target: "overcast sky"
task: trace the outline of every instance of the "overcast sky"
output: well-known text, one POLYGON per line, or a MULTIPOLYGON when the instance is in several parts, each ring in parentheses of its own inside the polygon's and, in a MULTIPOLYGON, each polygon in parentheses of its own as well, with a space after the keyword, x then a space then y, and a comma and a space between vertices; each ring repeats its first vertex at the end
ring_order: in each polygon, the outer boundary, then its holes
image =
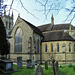
MULTIPOLYGON (((68 20, 67 22, 63 22, 66 18, 68 16, 68 12, 65 10, 64 9, 60 10, 59 14, 57 11, 51 11, 48 16, 46 20, 45 21, 45 16, 43 11, 36 11, 37 8, 37 10, 41 10, 44 8, 38 3, 34 1, 36 0, 22 0, 23 4, 27 10, 31 13, 35 15, 35 17, 30 14, 26 11, 24 10, 20 4, 19 0, 14 0, 14 2, 12 8, 17 10, 18 11, 13 10, 14 16, 14 22, 15 22, 18 16, 19 13, 21 17, 34 25, 37 26, 45 24, 51 23, 51 16, 53 12, 54 20, 54 24, 67 23, 71 22, 68 20), (37 18, 39 19, 36 19, 37 18)), ((69 1, 65 3, 66 2, 61 2, 64 4, 61 4, 65 7, 66 7, 70 8, 71 4, 70 3, 71 0, 69 0, 69 1)), ((10 5, 12 1, 13 0, 6 0, 5 4, 7 4, 8 5, 6 9, 8 10, 10 5)), ((72 26, 73 24, 75 27, 75 21, 74 23, 75 18, 72 22, 72 26)), ((61 0, 63 1, 65 0, 61 0)))

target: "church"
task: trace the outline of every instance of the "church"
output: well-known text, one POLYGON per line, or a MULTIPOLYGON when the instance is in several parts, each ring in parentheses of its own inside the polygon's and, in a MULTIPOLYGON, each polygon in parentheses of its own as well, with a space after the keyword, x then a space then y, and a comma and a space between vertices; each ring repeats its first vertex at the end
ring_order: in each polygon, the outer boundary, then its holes
MULTIPOLYGON (((75 62, 75 27, 69 23, 63 24, 56 24, 55 26, 54 22, 54 18, 52 14, 51 21, 51 23, 49 24, 41 25, 37 27, 34 25, 25 20, 19 16, 18 17, 13 28, 13 18, 11 18, 10 16, 10 20, 6 20, 7 16, 6 17, 5 19, 4 17, 4 21, 3 21, 6 27, 8 33, 9 31, 11 38, 9 38, 10 46, 10 52, 9 56, 10 58, 13 62, 17 62, 17 58, 21 57, 22 59, 22 63, 25 64, 27 63, 27 60, 31 59, 31 60, 36 62, 34 63, 44 63, 46 61, 51 61, 52 58, 54 58, 54 59, 59 61, 59 63, 68 63, 75 62)), ((13 17, 13 13, 12 16, 13 17)))
POLYGON ((46 61, 51 61, 52 58, 54 58, 54 59, 59 61, 60 63, 64 63, 75 62, 75 27, 72 25, 68 23, 69 24, 60 24, 54 25, 54 21, 53 14, 51 18, 51 23, 49 24, 43 25, 36 27, 30 23, 23 19, 19 16, 18 17, 16 21, 15 25, 12 30, 11 33, 12 38, 10 40, 11 47, 10 52, 10 59, 14 61, 15 62, 17 62, 17 57, 22 57, 22 63, 25 64, 27 63, 25 62, 29 59, 31 59, 31 60, 36 62, 37 63, 44 63, 46 61))
POLYGON ((42 41, 42 62, 49 61, 52 59, 58 60, 59 63, 68 63, 75 62, 75 27, 72 25, 68 23, 69 24, 59 24, 55 25, 54 23, 54 19, 52 14, 51 20, 51 24, 42 25, 38 27, 41 31, 44 37, 42 41))
POLYGON ((41 29, 39 29, 30 23, 23 19, 19 16, 18 17, 16 21, 15 25, 12 30, 11 33, 11 37, 13 38, 9 39, 10 41, 11 46, 9 47, 11 47, 10 50, 10 59, 14 61, 15 62, 17 62, 17 57, 22 57, 23 64, 26 64, 27 60, 30 59, 33 61, 33 60, 37 62, 37 61, 40 62, 41 58, 40 59, 41 55, 41 48, 42 40, 43 36, 41 31, 39 30, 41 29))

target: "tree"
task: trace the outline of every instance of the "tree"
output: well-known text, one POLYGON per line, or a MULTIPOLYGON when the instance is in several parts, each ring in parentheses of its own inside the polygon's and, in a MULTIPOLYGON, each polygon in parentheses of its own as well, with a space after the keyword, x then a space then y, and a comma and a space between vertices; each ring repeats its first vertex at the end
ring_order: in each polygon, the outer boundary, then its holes
POLYGON ((6 34, 6 30, 3 23, 2 19, 0 17, 0 54, 2 55, 6 54, 6 56, 9 52, 9 48, 10 46, 7 39, 5 38, 7 37, 6 34))
MULTIPOLYGON (((67 12, 68 10, 68 14, 65 20, 66 22, 66 20, 70 20, 71 23, 72 21, 75 17, 75 0, 33 0, 37 3, 39 3, 42 8, 41 10, 40 8, 38 9, 34 8, 38 11, 41 12, 43 12, 45 16, 45 19, 47 19, 49 13, 50 14, 52 12, 56 12, 56 10, 58 14, 61 9, 65 9, 67 12), (66 7, 66 3, 69 2, 70 2, 70 6, 69 4, 70 7, 66 7)), ((28 10, 24 4, 23 0, 17 0, 21 6, 25 11, 33 16, 37 19, 38 19, 35 15, 28 10)), ((14 3, 14 0, 12 0, 9 11, 10 13, 10 9, 11 10, 14 3)), ((18 10, 16 9, 15 9, 16 11, 18 10)))
POLYGON ((57 11, 59 13, 60 10, 63 9, 64 9, 68 12, 69 12, 67 17, 66 17, 65 21, 69 19, 71 23, 72 21, 75 17, 75 0, 36 0, 36 2, 37 2, 44 8, 41 10, 37 10, 39 11, 43 11, 46 18, 47 20, 48 13, 49 15, 51 11, 57 11), (69 2, 70 6, 69 4, 69 7, 66 7, 67 2, 69 2))
POLYGON ((54 54, 51 54, 50 59, 51 59, 53 71, 54 75, 56 75, 55 66, 55 60, 56 62, 55 58, 56 50, 54 50, 54 54))

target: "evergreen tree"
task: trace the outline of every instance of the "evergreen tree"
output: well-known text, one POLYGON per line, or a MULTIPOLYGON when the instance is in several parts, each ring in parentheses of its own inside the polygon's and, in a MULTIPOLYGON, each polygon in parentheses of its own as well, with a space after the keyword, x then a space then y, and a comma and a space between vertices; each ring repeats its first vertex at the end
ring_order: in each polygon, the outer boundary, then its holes
POLYGON ((6 30, 3 23, 2 19, 0 17, 0 54, 2 55, 6 54, 6 56, 9 52, 9 44, 6 38, 6 30))

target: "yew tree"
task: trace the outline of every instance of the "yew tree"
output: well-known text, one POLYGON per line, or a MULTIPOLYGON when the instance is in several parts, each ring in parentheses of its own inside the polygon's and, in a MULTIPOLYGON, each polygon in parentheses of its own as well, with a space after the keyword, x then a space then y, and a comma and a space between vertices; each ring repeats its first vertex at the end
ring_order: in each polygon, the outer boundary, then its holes
POLYGON ((9 43, 7 39, 6 32, 6 28, 5 30, 4 24, 1 18, 0 19, 0 55, 5 55, 6 53, 6 56, 9 52, 9 47, 10 47, 9 43))

